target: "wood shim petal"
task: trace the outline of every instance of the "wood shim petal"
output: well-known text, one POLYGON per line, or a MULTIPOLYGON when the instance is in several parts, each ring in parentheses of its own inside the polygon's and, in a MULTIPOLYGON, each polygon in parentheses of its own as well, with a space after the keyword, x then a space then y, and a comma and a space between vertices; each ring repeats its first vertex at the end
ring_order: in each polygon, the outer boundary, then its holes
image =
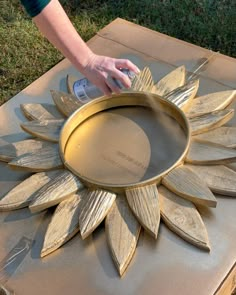
POLYGON ((161 211, 161 216, 165 224, 174 232, 188 242, 198 247, 206 250, 210 250, 209 241, 207 231, 200 215, 193 203, 187 200, 182 199, 172 192, 165 188, 164 186, 159 187, 159 192, 161 211))
POLYGON ((63 166, 59 153, 59 149, 57 144, 52 145, 54 146, 46 147, 41 149, 36 152, 30 152, 16 158, 8 164, 14 168, 18 168, 33 172, 38 172, 56 169, 58 168, 62 168, 63 166))
POLYGON ((39 104, 30 103, 26 104, 21 104, 20 106, 22 111, 26 117, 27 118, 30 120, 40 120, 38 121, 47 120, 62 119, 64 118, 60 112, 59 112, 55 106, 56 105, 48 104, 39 104))
POLYGON ((202 134, 197 135, 192 138, 196 139, 205 140, 211 142, 224 145, 225 146, 233 148, 236 148, 236 127, 227 127, 223 126, 202 134))
POLYGON ((186 76, 186 71, 184 66, 181 66, 176 69, 172 71, 161 79, 161 80, 154 85, 151 92, 161 96, 165 96, 166 95, 175 89, 184 85, 186 76))
POLYGON ((191 129, 191 135, 195 135, 206 132, 210 130, 212 130, 225 124, 234 116, 234 110, 232 109, 228 109, 224 110, 216 111, 215 112, 192 118, 189 119, 189 121, 191 129))
POLYGON ((15 158, 23 155, 29 153, 36 153, 41 150, 46 148, 51 148, 53 149, 55 145, 54 144, 39 140, 32 139, 29 139, 25 140, 13 143, 3 142, 3 140, 1 140, 2 145, 0 147, 0 161, 4 161, 7 162, 11 161, 15 158))
POLYGON ((199 87, 199 80, 192 80, 186 84, 174 90, 166 95, 165 98, 173 103, 180 108, 184 110, 186 110, 191 103, 197 92, 199 87))
POLYGON ((35 193, 46 184, 50 181, 54 179, 60 172, 62 170, 53 170, 55 171, 44 172, 38 173, 31 176, 25 180, 15 187, 4 196, 0 201, 0 211, 4 211, 13 210, 25 207, 27 207, 33 199, 35 195, 33 194, 35 193))
POLYGON ((197 174, 200 178, 204 180, 210 189, 215 193, 217 193, 234 197, 236 196, 236 172, 222 165, 210 166, 190 165, 186 165, 186 166, 197 174))
POLYGON ((80 78, 70 75, 67 75, 66 82, 67 80, 67 89, 69 93, 69 94, 74 95, 74 91, 73 86, 74 88, 74 83, 80 79, 80 78))
POLYGON ((134 91, 145 91, 147 92, 151 90, 154 84, 151 72, 149 68, 147 67, 146 67, 138 74, 137 74, 132 82, 131 89, 134 91))
POLYGON ((75 95, 69 94, 63 92, 52 90, 51 89, 51 94, 54 101, 54 102, 61 113, 68 117, 75 111, 83 105, 77 98, 75 95))
POLYGON ((191 141, 190 145, 189 150, 184 160, 188 163, 199 165, 209 165, 224 164, 236 161, 236 150, 231 148, 228 148, 224 146, 210 142, 195 139, 191 141))
POLYGON ((126 196, 129 204, 134 214, 139 221, 145 229, 150 234, 155 238, 157 238, 160 220, 160 212, 158 195, 158 191, 156 185, 149 185, 147 186, 131 189, 126 190, 126 196))
POLYGON ((21 128, 26 132, 32 135, 33 136, 49 141, 54 142, 58 142, 61 129, 65 121, 62 119, 58 119, 60 120, 50 120, 38 121, 34 121, 26 122, 21 124, 21 128))
POLYGON ((186 116, 190 118, 213 112, 219 110, 221 110, 228 106, 233 100, 236 94, 236 90, 227 90, 229 91, 224 91, 220 92, 212 93, 199 97, 196 97, 193 101, 190 108, 186 114, 186 116))
POLYGON ((112 208, 107 215, 105 224, 106 228, 106 232, 107 238, 113 259, 121 277, 128 266, 135 252, 141 228, 141 226, 133 215, 130 209, 124 196, 120 196, 116 198, 116 199, 112 208))
POLYGON ((103 220, 106 216, 111 208, 115 200, 116 196, 116 195, 110 192, 102 190, 94 190, 92 191, 88 191, 82 198, 80 215, 79 219, 81 236, 83 240, 84 239, 90 235, 97 227, 103 220))
POLYGON ((83 188, 83 186, 77 177, 68 171, 62 170, 62 172, 53 180, 49 182, 44 186, 34 195, 34 198, 29 207, 32 213, 41 211, 58 204, 67 198, 74 194, 79 190, 83 188))
POLYGON ((55 211, 48 227, 45 235, 43 247, 41 251, 41 257, 43 257, 58 249, 61 246, 71 239, 79 230, 79 207, 81 199, 79 195, 74 195, 61 202, 57 207, 55 211))
POLYGON ((165 176, 164 176, 162 180, 162 184, 167 188, 178 195, 194 203, 206 206, 212 207, 216 207, 217 202, 214 196, 207 186, 205 182, 200 179, 193 171, 182 165, 175 168, 165 176))

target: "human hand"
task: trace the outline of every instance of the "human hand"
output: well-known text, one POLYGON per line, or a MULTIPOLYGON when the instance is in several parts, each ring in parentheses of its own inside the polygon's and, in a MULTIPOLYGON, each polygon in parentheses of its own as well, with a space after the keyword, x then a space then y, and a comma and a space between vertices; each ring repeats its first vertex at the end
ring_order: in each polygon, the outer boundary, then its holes
POLYGON ((124 87, 128 88, 131 86, 131 82, 129 78, 123 73, 119 69, 123 68, 128 69, 136 74, 139 73, 139 69, 130 61, 126 59, 117 59, 104 56, 97 55, 92 53, 89 58, 87 63, 82 70, 82 74, 84 75, 106 95, 110 96, 112 92, 119 93, 122 91, 114 81, 113 78, 120 81, 124 87))

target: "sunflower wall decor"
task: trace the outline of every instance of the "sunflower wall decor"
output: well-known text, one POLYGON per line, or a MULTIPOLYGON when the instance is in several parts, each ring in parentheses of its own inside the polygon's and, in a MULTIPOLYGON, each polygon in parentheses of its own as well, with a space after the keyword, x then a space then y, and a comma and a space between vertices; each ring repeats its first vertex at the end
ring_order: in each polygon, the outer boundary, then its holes
POLYGON ((198 205, 214 207, 218 204, 214 193, 223 194, 232 197, 236 197, 236 172, 227 167, 236 160, 236 127, 222 127, 234 116, 234 110, 225 108, 234 100, 236 91, 232 90, 213 93, 200 97, 196 96, 199 84, 199 79, 187 79, 185 69, 182 65, 154 84, 150 68, 144 68, 132 83, 132 90, 109 98, 99 98, 83 105, 73 93, 74 77, 67 76, 69 94, 53 90, 51 94, 56 106, 48 104, 22 104, 21 109, 29 121, 21 124, 22 129, 33 138, 13 143, 5 143, 0 146, 0 160, 8 163, 10 167, 29 171, 34 173, 6 194, 0 201, 0 211, 14 210, 27 207, 33 212, 38 212, 57 205, 47 230, 41 252, 42 258, 60 247, 80 231, 82 239, 88 237, 105 219, 105 230, 112 257, 120 275, 124 274, 134 254, 142 228, 157 240, 160 220, 173 232, 188 242, 204 250, 210 251, 210 243, 205 226, 197 209, 198 205))

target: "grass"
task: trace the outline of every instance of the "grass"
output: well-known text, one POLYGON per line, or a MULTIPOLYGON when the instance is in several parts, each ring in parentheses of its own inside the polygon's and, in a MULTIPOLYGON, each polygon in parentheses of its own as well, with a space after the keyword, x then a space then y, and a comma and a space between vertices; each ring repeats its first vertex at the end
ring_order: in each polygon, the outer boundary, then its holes
MULTIPOLYGON (((236 57, 236 40, 235 36, 236 20, 236 0, 162 0, 158 1, 144 0, 122 0, 124 1, 103 0, 97 1, 93 0, 83 1, 73 0, 69 1, 63 0, 61 2, 67 13, 84 40, 88 40, 100 29, 117 17, 120 17, 149 28, 212 50, 219 51, 224 54, 236 57)), ((24 12, 18 0, 10 0, 12 1, 1 0, 0 5, 0 48, 1 52, 0 67, 0 105, 20 91, 62 59, 62 55, 49 44, 39 33, 29 17, 24 12)))

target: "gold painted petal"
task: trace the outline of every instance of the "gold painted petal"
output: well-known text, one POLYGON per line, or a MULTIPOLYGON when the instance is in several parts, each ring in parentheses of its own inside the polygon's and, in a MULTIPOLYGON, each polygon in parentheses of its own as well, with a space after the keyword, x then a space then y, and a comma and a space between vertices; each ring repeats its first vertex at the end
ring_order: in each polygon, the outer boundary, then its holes
POLYGON ((223 126, 202 134, 197 135, 192 138, 196 139, 205 140, 211 142, 218 143, 216 144, 221 144, 228 147, 235 148, 236 146, 236 127, 227 127, 223 126))
POLYGON ((52 90, 51 89, 51 94, 54 101, 54 102, 61 113, 68 117, 75 111, 83 105, 77 98, 75 95, 69 94, 63 92, 52 90))
POLYGON ((209 131, 221 126, 228 122, 234 115, 234 110, 232 109, 227 109, 225 110, 215 111, 215 112, 192 118, 189 119, 189 121, 191 129, 191 135, 195 135, 209 131))
POLYGON ((50 120, 38 121, 34 121, 26 122, 21 124, 21 128, 26 132, 32 135, 33 136, 49 141, 54 142, 58 142, 61 129, 65 121, 66 120, 60 119, 58 120, 50 120))
POLYGON ((47 120, 62 119, 64 118, 54 105, 48 104, 29 103, 25 104, 21 104, 20 106, 22 111, 26 117, 27 118, 30 120, 40 120, 38 121, 47 120))
POLYGON ((71 239, 79 230, 79 211, 80 207, 79 207, 81 199, 80 196, 76 194, 61 202, 57 207, 50 222, 46 232, 44 240, 43 247, 41 251, 41 258, 51 253, 56 250, 61 246, 71 239))
POLYGON ((15 168, 18 168, 26 170, 32 172, 38 172, 56 169, 56 168, 60 168, 64 167, 59 154, 58 145, 54 143, 52 147, 46 147, 41 149, 36 152, 30 152, 16 158, 13 161, 9 162, 9 165, 15 168))
POLYGON ((236 90, 227 90, 229 91, 225 91, 213 93, 208 94, 194 99, 188 112, 186 112, 186 116, 190 118, 203 115, 203 114, 210 113, 215 111, 224 109, 227 106, 232 102, 236 94, 236 90))
POLYGON ((69 93, 69 94, 74 95, 74 91, 73 87, 75 82, 79 80, 79 78, 71 75, 67 75, 66 82, 67 80, 67 89, 69 93))
POLYGON ((124 196, 120 196, 116 198, 116 199, 112 208, 109 212, 107 216, 105 225, 107 238, 114 262, 121 277, 128 266, 135 252, 141 228, 141 226, 133 215, 130 209, 124 196))
POLYGON ((153 88, 154 83, 150 69, 147 67, 146 67, 138 74, 137 74, 132 82, 132 84, 131 89, 134 91, 151 91, 149 90, 153 88))
POLYGON ((38 212, 58 204, 65 199, 74 194, 79 190, 83 188, 82 184, 77 177, 68 171, 64 170, 55 178, 42 187, 39 191, 35 193, 33 201, 30 204, 29 208, 33 213, 38 212))
POLYGON ((8 162, 11 161, 17 157, 21 156, 28 153, 36 153, 42 149, 48 148, 52 148, 56 145, 55 144, 49 143, 44 141, 32 139, 29 139, 25 140, 13 143, 9 143, 5 141, 1 140, 2 145, 0 147, 0 161, 8 162))
POLYGON ((103 220, 106 216, 111 208, 115 200, 116 196, 116 195, 110 192, 102 190, 94 190, 92 191, 88 191, 82 198, 80 216, 79 215, 80 230, 82 238, 83 239, 84 239, 90 235, 97 227, 103 220))
POLYGON ((4 211, 13 210, 21 208, 27 207, 32 200, 33 200, 34 194, 36 192, 46 184, 50 181, 54 179, 60 172, 60 170, 53 170, 55 171, 44 172, 38 173, 31 176, 25 180, 15 187, 4 196, 0 201, 0 211, 4 211))
POLYGON ((129 204, 134 214, 139 221, 145 229, 150 234, 155 238, 157 238, 160 220, 160 212, 158 195, 158 191, 156 185, 149 185, 147 186, 131 189, 126 190, 126 196, 129 204))
POLYGON ((222 145, 217 144, 210 142, 195 139, 191 141, 190 145, 189 150, 185 158, 185 161, 192 164, 201 165, 209 165, 224 164, 236 161, 236 150, 231 148, 226 147, 222 145))
POLYGON ((186 165, 186 166, 197 174, 200 178, 204 180, 210 189, 215 193, 236 197, 236 172, 222 165, 210 166, 190 165, 186 165))
POLYGON ((180 108, 184 110, 186 110, 192 102, 198 90, 199 86, 199 80, 191 80, 191 81, 184 85, 174 90, 166 95, 165 98, 170 101, 176 105, 180 108))
POLYGON ((164 176, 162 180, 162 184, 170 190, 183 198, 191 201, 194 203, 206 206, 212 207, 216 207, 217 202, 214 196, 207 186, 204 181, 201 180, 193 171, 182 165, 175 168, 165 176, 164 176))
POLYGON ((198 247, 206 250, 210 250, 209 241, 207 231, 200 215, 193 203, 189 201, 179 197, 175 194, 164 187, 159 187, 159 192, 161 212, 161 216, 165 224, 174 232, 188 242, 198 247))
POLYGON ((154 85, 151 92, 161 96, 165 96, 166 95, 175 89, 184 85, 186 76, 186 71, 184 66, 181 66, 176 69, 172 71, 161 79, 161 80, 154 85))

